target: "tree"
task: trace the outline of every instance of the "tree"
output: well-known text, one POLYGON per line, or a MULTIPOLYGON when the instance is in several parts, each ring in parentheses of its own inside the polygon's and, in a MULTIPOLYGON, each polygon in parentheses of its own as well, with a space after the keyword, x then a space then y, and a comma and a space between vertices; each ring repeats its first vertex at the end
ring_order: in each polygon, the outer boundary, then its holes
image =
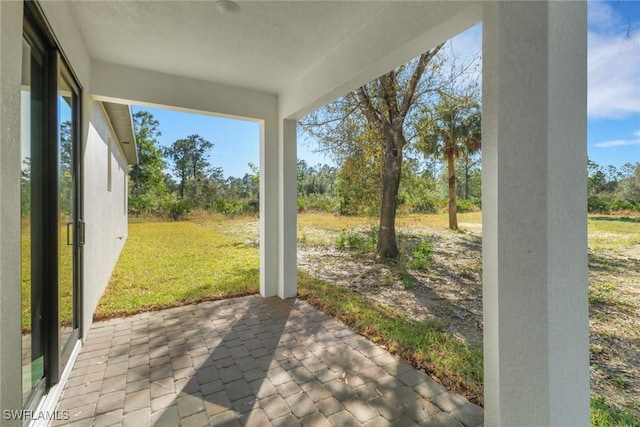
POLYGON ((251 196, 257 199, 259 198, 260 188, 260 175, 259 166, 258 166, 251 162, 249 162, 248 165, 251 170, 251 174, 245 174, 245 179, 248 180, 248 184, 250 189, 251 196))
MULTIPOLYGON (((383 258, 396 259, 399 254, 396 238, 395 219, 398 202, 398 193, 402 172, 403 150, 408 142, 405 132, 407 120, 412 114, 417 100, 426 92, 432 90, 432 86, 423 79, 424 76, 433 77, 433 73, 424 73, 428 65, 437 68, 434 58, 443 46, 439 45, 405 65, 391 71, 350 93, 324 108, 318 113, 302 123, 302 128, 308 131, 326 145, 335 147, 340 146, 344 154, 345 140, 351 148, 366 139, 380 156, 381 165, 379 226, 377 249, 378 254, 383 258)), ((342 157, 338 162, 343 167, 347 160, 351 161, 355 158, 342 157)), ((375 153, 368 157, 375 159, 375 153)))
POLYGON ((310 174, 309 166, 305 160, 297 159, 297 192, 298 198, 307 195, 306 187, 306 183, 310 174))
POLYGON ((426 155, 431 155, 444 158, 447 165, 448 187, 449 198, 448 203, 449 227, 453 230, 458 230, 455 163, 457 159, 463 159, 468 164, 472 155, 479 151, 481 146, 480 133, 480 125, 481 121, 480 106, 475 91, 466 89, 461 92, 456 88, 452 86, 448 91, 440 90, 437 104, 425 109, 425 115, 418 125, 419 139, 416 147, 426 155))
POLYGON ((158 121, 154 119, 152 114, 146 111, 138 111, 133 116, 138 158, 138 164, 131 167, 129 171, 129 186, 130 192, 129 211, 133 213, 157 213, 168 193, 168 189, 164 179, 165 160, 157 138, 161 135, 158 121))
POLYGON ((353 147, 346 156, 337 175, 337 186, 339 198, 339 209, 342 214, 353 215, 361 214, 370 217, 380 216, 381 210, 383 171, 383 145, 376 131, 361 132, 363 133, 353 140, 353 147))
POLYGON ((436 213, 438 208, 438 202, 440 198, 437 191, 436 166, 435 162, 426 162, 420 158, 413 158, 409 156, 405 156, 405 163, 403 166, 402 178, 399 193, 399 204, 407 207, 411 212, 418 213, 436 213))
POLYGON ((158 129, 159 125, 158 121, 154 119, 152 114, 146 111, 138 111, 133 115, 136 140, 138 152, 138 164, 133 166, 130 171, 131 194, 137 196, 149 193, 155 196, 160 196, 166 194, 166 187, 164 181, 164 172, 165 164, 162 150, 159 146, 158 137, 162 134, 158 129))
POLYGON ((618 198, 623 201, 633 204, 640 207, 640 163, 636 163, 634 171, 631 175, 623 179, 620 183, 618 193, 618 198))
POLYGON ((173 171, 179 180, 180 198, 184 199, 186 185, 190 179, 196 180, 206 178, 210 167, 208 150, 209 152, 215 145, 196 134, 183 139, 176 140, 170 147, 165 149, 165 155, 170 158, 173 164, 173 171))
POLYGON ((336 205, 334 194, 336 175, 336 168, 330 166, 325 164, 317 164, 314 166, 309 166, 306 161, 299 159, 297 163, 298 210, 301 211, 310 209, 315 210, 330 211, 334 209, 336 205))
POLYGON ((31 212, 31 195, 32 191, 31 184, 31 157, 24 157, 22 163, 20 184, 21 190, 21 214, 22 218, 26 218, 30 216, 31 212))
POLYGON ((463 183, 459 187, 457 184, 457 195, 459 199, 470 200, 477 202, 481 199, 481 159, 479 153, 471 153, 465 152, 456 164, 456 183, 463 183))
POLYGON ((59 154, 60 156, 60 186, 59 190, 60 196, 60 209, 67 217, 71 217, 73 212, 72 195, 73 184, 72 167, 72 128, 71 121, 65 121, 60 124, 59 136, 60 140, 59 154))

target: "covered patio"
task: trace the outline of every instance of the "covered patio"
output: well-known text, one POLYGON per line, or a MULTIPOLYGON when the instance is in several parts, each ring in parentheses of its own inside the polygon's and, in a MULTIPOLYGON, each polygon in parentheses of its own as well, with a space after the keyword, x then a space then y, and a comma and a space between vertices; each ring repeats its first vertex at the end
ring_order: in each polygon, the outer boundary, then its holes
POLYGON ((96 426, 235 426, 382 426, 386 425, 472 427, 483 425, 483 412, 481 408, 447 389, 342 324, 300 300, 251 296, 176 308, 94 323, 76 362, 57 408, 58 412, 68 411, 69 420, 59 420, 51 425, 96 426))
MULTIPOLYGON (((305 361, 329 376, 308 380, 315 390, 321 385, 340 405, 334 417, 351 416, 374 423, 397 406, 408 418, 432 410, 445 422, 470 407, 452 397, 450 406, 436 399, 447 394, 419 374, 392 376, 390 371, 408 369, 379 350, 302 304, 291 305, 284 300, 297 295, 296 226, 297 119, 482 21, 483 25, 483 68, 482 72, 484 392, 486 425, 589 425, 589 362, 587 281, 586 155, 587 7, 583 1, 372 1, 318 2, 239 1, 239 11, 221 11, 214 1, 173 2, 155 1, 40 1, 35 3, 56 54, 66 63, 78 84, 78 154, 85 165, 84 184, 91 183, 106 166, 106 146, 90 143, 97 123, 91 118, 98 102, 163 107, 252 120, 260 124, 260 293, 266 300, 249 299, 160 313, 91 326, 93 313, 109 277, 104 247, 117 239, 111 220, 89 203, 81 219, 88 229, 77 277, 77 335, 69 365, 51 364, 62 371, 47 378, 45 404, 55 406, 67 375, 71 376, 59 408, 76 406, 71 396, 86 400, 86 413, 100 414, 108 426, 111 411, 171 419, 190 412, 195 417, 223 408, 220 417, 249 412, 265 420, 288 414, 306 416, 325 414, 304 389, 305 361), (224 376, 234 375, 261 394, 263 385, 299 387, 314 404, 314 413, 305 414, 308 402, 287 402, 279 390, 274 401, 246 404, 246 390, 224 376), (381 393, 380 408, 349 400, 361 383, 366 393, 381 393), (227 385, 228 401, 215 403, 205 399, 227 385), (259 363, 257 370, 243 371, 241 365, 248 353, 259 363), (165 378, 167 392, 162 400, 153 381, 165 378), (354 388, 342 385, 354 374, 354 388), (68 370, 82 345, 74 371, 68 370), (220 364, 234 349, 239 353, 220 364), (265 344, 249 350, 246 343, 265 344), (124 400, 129 390, 136 399, 124 400), (264 333, 265 341, 251 338, 264 333), (94 145, 103 151, 87 152, 94 145)), ((20 157, 21 78, 24 43, 24 2, 2 1, 0 5, 1 62, 0 67, 0 199, 0 409, 23 409, 21 360, 20 157)), ((97 199, 88 189, 85 200, 97 199)), ((5 425, 19 425, 17 418, 5 425)))

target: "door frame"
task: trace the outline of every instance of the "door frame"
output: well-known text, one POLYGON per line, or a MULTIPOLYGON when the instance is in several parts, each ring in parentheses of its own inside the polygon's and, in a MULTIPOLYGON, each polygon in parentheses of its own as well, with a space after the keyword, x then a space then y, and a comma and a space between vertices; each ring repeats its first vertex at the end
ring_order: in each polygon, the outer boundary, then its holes
MULTIPOLYGON (((73 285, 73 329, 66 343, 59 342, 60 354, 58 365, 61 373, 64 371, 75 344, 81 338, 81 318, 82 314, 80 293, 82 288, 82 250, 84 243, 84 225, 82 214, 83 199, 82 186, 83 177, 82 172, 82 152, 81 135, 82 123, 81 100, 82 92, 80 86, 66 62, 58 50, 56 55, 57 59, 56 82, 60 78, 64 79, 71 87, 73 93, 71 106, 72 112, 71 122, 72 154, 72 203, 73 207, 72 218, 73 222, 72 233, 73 261, 72 281, 73 285)), ((60 125, 59 120, 56 124, 56 138, 58 138, 57 131, 60 125)), ((61 324, 59 317, 57 323, 57 328, 60 332, 61 324)), ((56 107, 58 101, 59 93, 56 93, 56 107)), ((60 192, 59 187, 56 192, 56 198, 60 192)), ((59 295, 55 302, 60 302, 59 295)), ((56 159, 58 165, 61 159, 56 159)), ((59 219, 56 225, 60 226, 59 219)), ((62 143, 59 139, 58 145, 62 143)), ((59 216, 59 205, 57 211, 59 216)), ((59 313, 59 308, 55 311, 59 313)))

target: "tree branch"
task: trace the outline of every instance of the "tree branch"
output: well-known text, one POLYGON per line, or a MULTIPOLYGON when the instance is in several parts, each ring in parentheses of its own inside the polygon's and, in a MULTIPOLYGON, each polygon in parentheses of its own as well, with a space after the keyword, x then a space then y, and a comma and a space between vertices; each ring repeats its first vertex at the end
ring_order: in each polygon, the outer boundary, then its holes
POLYGON ((444 45, 443 43, 422 54, 413 72, 403 99, 402 105, 398 113, 403 121, 413 103, 413 98, 418 84, 427 65, 435 56, 444 45))
POLYGON ((382 119, 373 104, 363 85, 362 87, 358 88, 357 93, 360 95, 356 99, 360 105, 363 112, 369 121, 380 127, 382 126, 382 119))
MULTIPOLYGON (((387 107, 389 118, 389 124, 394 123, 395 119, 399 116, 397 101, 396 97, 397 93, 396 87, 396 75, 395 71, 391 71, 380 77, 382 99, 387 107)), ((401 116, 400 119, 403 120, 405 116, 401 116)))

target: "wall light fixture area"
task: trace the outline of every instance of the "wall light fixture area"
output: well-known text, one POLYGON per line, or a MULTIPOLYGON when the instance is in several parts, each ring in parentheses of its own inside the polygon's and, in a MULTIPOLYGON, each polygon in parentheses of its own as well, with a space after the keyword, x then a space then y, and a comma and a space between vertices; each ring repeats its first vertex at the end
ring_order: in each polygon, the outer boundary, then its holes
POLYGON ((229 14, 234 13, 238 13, 240 12, 240 8, 238 4, 233 1, 229 0, 218 0, 214 3, 216 8, 220 13, 229 14))

